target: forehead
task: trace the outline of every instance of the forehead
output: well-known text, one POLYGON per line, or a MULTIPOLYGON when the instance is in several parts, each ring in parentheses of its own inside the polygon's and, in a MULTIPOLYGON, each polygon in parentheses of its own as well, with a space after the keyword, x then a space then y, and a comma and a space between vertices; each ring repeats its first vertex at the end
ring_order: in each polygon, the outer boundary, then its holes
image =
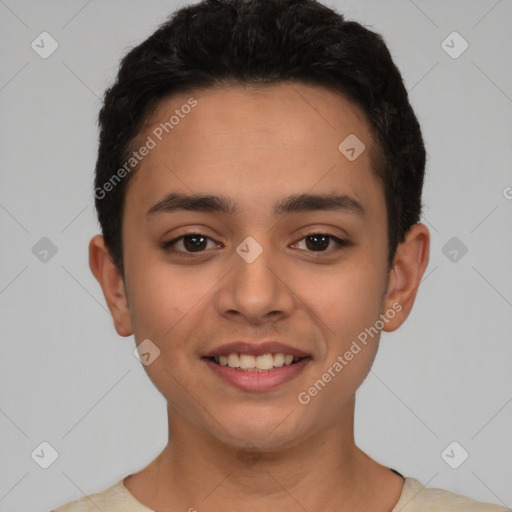
MULTIPOLYGON (((308 192, 329 193, 342 192, 351 195, 369 210, 382 207, 382 195, 380 184, 372 171, 374 143, 365 117, 362 112, 342 95, 321 87, 299 83, 284 83, 265 87, 247 87, 235 86, 211 88, 176 94, 161 100, 149 117, 132 146, 136 149, 150 141, 152 148, 140 162, 128 188, 126 201, 132 189, 137 191, 138 203, 155 199, 171 189, 185 193, 209 193, 237 197, 241 203, 261 203, 265 197, 273 205, 281 196, 308 192)), ((243 205, 236 210, 243 211, 243 205)))

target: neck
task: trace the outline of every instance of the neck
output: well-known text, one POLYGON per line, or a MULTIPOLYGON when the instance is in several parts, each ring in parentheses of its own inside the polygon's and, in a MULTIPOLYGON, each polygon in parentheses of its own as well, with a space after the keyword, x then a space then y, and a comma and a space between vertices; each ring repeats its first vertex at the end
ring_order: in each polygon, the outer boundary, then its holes
POLYGON ((259 447, 231 446, 216 439, 196 425, 186 421, 176 410, 169 409, 169 442, 156 459, 139 473, 127 477, 124 482, 129 491, 143 504, 158 512, 199 509, 228 512, 238 510, 242 502, 247 512, 266 510, 310 511, 335 510, 341 512, 369 510, 389 512, 398 501, 403 482, 400 477, 371 459, 355 445, 353 437, 353 403, 347 414, 321 431, 312 432, 308 437, 294 440, 286 446, 272 447, 260 442, 259 447))

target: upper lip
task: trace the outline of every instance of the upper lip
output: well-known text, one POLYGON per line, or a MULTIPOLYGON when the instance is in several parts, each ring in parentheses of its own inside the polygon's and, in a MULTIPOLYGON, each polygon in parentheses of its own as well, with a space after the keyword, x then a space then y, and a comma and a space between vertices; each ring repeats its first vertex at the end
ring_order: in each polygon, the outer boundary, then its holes
POLYGON ((299 357, 307 357, 311 355, 291 346, 274 341, 267 341, 259 343, 251 342, 237 341, 231 343, 225 344, 217 347, 211 350, 202 357, 210 357, 227 356, 232 353, 237 353, 248 354, 256 356, 270 353, 274 354, 279 353, 288 354, 299 357))

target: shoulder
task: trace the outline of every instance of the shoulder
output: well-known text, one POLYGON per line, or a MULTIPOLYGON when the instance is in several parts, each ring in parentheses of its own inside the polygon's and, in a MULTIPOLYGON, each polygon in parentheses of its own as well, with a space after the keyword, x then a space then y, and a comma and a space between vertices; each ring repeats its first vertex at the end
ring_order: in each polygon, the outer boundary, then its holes
POLYGON ((123 483, 124 478, 100 492, 82 497, 81 499, 63 505, 50 512, 98 512, 99 509, 103 512, 153 512, 135 499, 129 492, 123 483))
POLYGON ((470 498, 447 490, 436 488, 428 488, 424 486, 417 480, 408 476, 405 481, 401 496, 399 501, 391 512, 510 512, 510 509, 499 505, 477 501, 470 498))

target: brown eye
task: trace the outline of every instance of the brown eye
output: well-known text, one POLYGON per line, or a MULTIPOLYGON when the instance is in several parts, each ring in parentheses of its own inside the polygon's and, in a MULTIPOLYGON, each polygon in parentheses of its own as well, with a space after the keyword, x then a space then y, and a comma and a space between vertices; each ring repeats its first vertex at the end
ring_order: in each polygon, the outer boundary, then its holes
POLYGON ((208 241, 213 239, 199 233, 192 233, 183 235, 170 241, 162 243, 162 248, 176 253, 181 253, 184 255, 188 255, 192 253, 200 253, 204 252, 208 245, 208 241))
POLYGON ((336 245, 333 250, 341 249, 340 248, 349 244, 345 241, 332 235, 324 233, 312 233, 306 236, 301 240, 306 240, 305 244, 308 251, 313 252, 331 252, 325 249, 328 249, 331 241, 333 241, 336 245))
POLYGON ((329 236, 321 234, 316 234, 310 235, 306 238, 306 246, 310 249, 315 251, 319 250, 321 251, 328 248, 330 240, 329 236))
POLYGON ((206 247, 207 243, 206 244, 207 237, 200 235, 188 235, 183 237, 183 245, 187 251, 200 251, 206 247))

